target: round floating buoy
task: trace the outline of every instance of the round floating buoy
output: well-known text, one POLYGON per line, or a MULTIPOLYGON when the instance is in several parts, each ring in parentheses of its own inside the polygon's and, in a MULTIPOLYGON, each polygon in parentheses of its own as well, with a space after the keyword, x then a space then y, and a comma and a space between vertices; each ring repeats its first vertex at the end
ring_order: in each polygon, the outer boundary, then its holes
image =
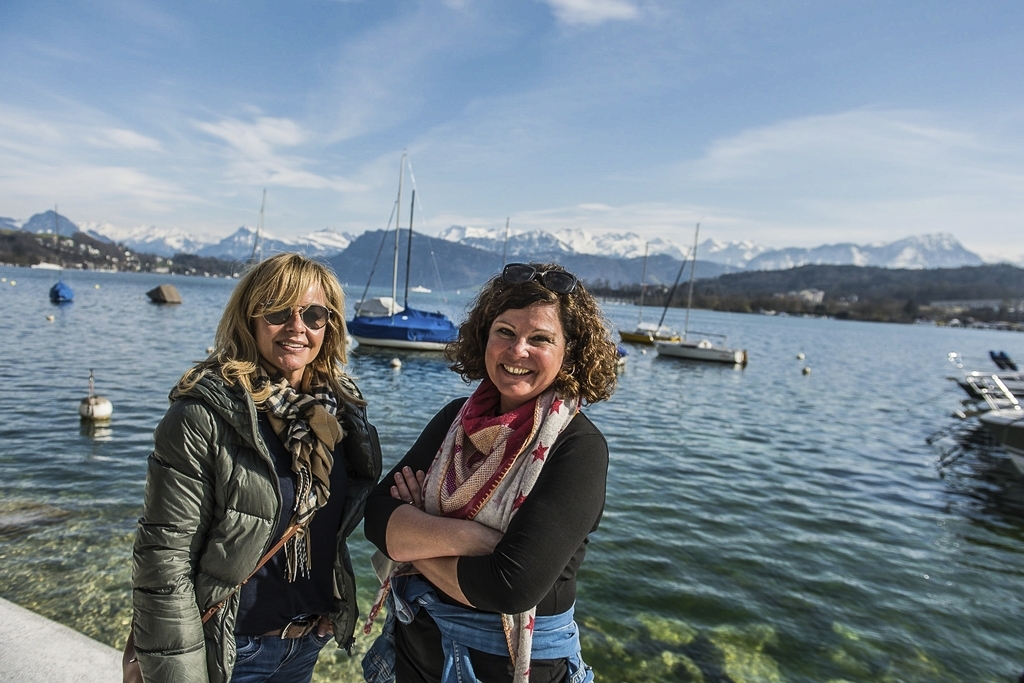
POLYGON ((104 421, 109 420, 112 414, 112 403, 104 397, 95 395, 94 390, 93 370, 90 370, 89 381, 89 395, 80 402, 79 409, 79 413, 82 420, 87 421, 104 421))
POLYGON ((46 320, 50 322, 52 322, 55 320, 55 316, 51 314, 46 316, 46 320))
POLYGON ((100 285, 99 284, 95 284, 94 287, 94 289, 100 289, 100 285))
POLYGON ((647 350, 645 349, 641 349, 641 353, 642 355, 646 355, 647 354, 647 350))
POLYGON ((800 352, 796 355, 796 359, 800 360, 804 360, 805 356, 806 355, 802 352, 800 352))
POLYGON ((211 354, 215 351, 215 347, 213 346, 210 346, 206 347, 206 352, 207 354, 211 354))
POLYGON ((7 282, 7 278, 5 277, 1 278, 0 277, 0 282, 6 283, 7 282))
POLYGON ((401 360, 398 358, 393 358, 390 363, 390 366, 395 369, 397 369, 401 368, 402 364, 401 360))
POLYGON ((802 374, 805 375, 810 375, 811 373, 811 368, 806 366, 802 369, 802 374))
POLYGON ((8 283, 12 286, 15 286, 17 284, 15 280, 12 280, 8 283))

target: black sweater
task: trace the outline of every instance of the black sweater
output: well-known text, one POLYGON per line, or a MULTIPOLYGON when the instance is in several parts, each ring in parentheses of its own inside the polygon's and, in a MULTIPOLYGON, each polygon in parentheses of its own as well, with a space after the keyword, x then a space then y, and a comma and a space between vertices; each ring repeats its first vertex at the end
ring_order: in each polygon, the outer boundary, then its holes
MULTIPOLYGON (((480 610, 508 614, 520 613, 536 605, 538 615, 558 614, 570 608, 576 600, 575 575, 585 556, 588 534, 597 529, 603 511, 608 460, 607 444, 601 432, 580 412, 557 438, 533 490, 512 519, 501 541, 490 555, 459 558, 457 571, 460 586, 467 599, 480 610)), ((408 453, 377 486, 367 501, 364 528, 366 537, 386 554, 387 550, 386 531, 391 513, 405 503, 390 496, 395 472, 408 465, 413 471, 427 471, 465 398, 451 402, 430 421, 408 453)), ((442 657, 439 631, 422 609, 413 624, 405 628, 400 623, 396 633, 398 681, 437 682, 442 657)), ((508 680, 508 659, 473 652, 473 662, 480 680, 508 680)), ((559 681, 564 674, 564 663, 533 661, 531 681, 559 681)), ((460 604, 438 590, 439 597, 446 602, 460 604)))

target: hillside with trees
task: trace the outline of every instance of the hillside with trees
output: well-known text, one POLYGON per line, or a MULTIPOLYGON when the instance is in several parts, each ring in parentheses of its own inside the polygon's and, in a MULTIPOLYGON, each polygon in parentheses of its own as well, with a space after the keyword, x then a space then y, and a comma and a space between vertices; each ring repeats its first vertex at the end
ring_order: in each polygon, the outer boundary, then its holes
MULTIPOLYGON (((692 306, 696 308, 737 312, 778 312, 832 316, 839 318, 891 322, 912 322, 917 319, 946 320, 964 313, 979 321, 1003 320, 1017 322, 1024 320, 1020 305, 1024 297, 1024 269, 1005 264, 943 269, 909 270, 869 267, 813 265, 778 271, 743 272, 695 280, 692 306), (966 302, 959 307, 933 306, 935 302, 966 302)), ((633 301, 639 301, 640 287, 613 288, 596 283, 592 288, 598 295, 633 301)), ((664 306, 672 288, 661 286, 647 289, 644 305, 664 306)), ((671 298, 671 307, 685 307, 687 302, 688 286, 685 276, 671 298)))

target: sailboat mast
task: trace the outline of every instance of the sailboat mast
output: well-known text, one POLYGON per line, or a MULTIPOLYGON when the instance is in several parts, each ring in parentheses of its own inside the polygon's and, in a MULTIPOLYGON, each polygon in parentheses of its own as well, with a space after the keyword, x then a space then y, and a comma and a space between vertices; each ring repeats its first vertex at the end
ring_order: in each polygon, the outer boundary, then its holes
POLYGON ((649 245, 649 243, 645 242, 645 252, 643 262, 641 284, 641 289, 639 305, 638 328, 642 322, 644 297, 646 286, 646 273, 649 245))
POLYGON ((396 314, 395 305, 397 294, 397 281, 399 257, 400 210, 401 203, 402 187, 406 154, 403 153, 400 164, 400 170, 398 194, 396 209, 396 232, 394 246, 393 268, 392 291, 392 303, 389 311, 392 316, 396 314))
POLYGON ((694 284, 699 228, 699 221, 696 225, 693 249, 692 250, 692 257, 693 259, 690 278, 687 309, 684 326, 683 341, 687 339, 688 324, 692 302, 693 288, 694 284))
POLYGON ((415 195, 416 191, 414 186, 411 195, 410 220, 407 249, 406 278, 405 281, 404 306, 408 309, 408 301, 411 261, 411 252, 413 232, 413 220, 415 204, 415 195))
POLYGON ((506 221, 504 241, 503 255, 502 270, 505 267, 507 259, 507 250, 509 235, 509 221, 510 217, 507 217, 506 221))
POLYGON ((253 249, 249 261, 251 263, 257 263, 262 261, 262 238, 264 215, 266 194, 266 190, 264 187, 259 218, 254 239, 253 249))

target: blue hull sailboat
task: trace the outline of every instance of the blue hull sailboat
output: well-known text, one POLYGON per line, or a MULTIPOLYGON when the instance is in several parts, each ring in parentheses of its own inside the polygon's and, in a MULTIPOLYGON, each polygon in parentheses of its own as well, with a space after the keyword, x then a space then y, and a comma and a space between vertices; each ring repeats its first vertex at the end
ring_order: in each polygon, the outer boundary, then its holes
POLYGON ((445 345, 456 338, 458 331, 454 324, 442 313, 424 311, 406 307, 402 312, 386 316, 355 316, 348 324, 348 331, 361 345, 419 350, 443 350, 445 345))
POLYGON ((398 195, 395 211, 395 234, 394 257, 391 298, 378 297, 382 310, 371 311, 364 292, 363 300, 357 303, 356 315, 347 324, 348 333, 362 346, 428 351, 442 351, 449 342, 457 338, 459 328, 443 313, 415 309, 408 306, 409 279, 415 198, 415 189, 412 193, 406 271, 405 306, 398 306, 396 300, 399 251, 399 227, 401 198, 406 156, 403 154, 401 162, 398 195))

